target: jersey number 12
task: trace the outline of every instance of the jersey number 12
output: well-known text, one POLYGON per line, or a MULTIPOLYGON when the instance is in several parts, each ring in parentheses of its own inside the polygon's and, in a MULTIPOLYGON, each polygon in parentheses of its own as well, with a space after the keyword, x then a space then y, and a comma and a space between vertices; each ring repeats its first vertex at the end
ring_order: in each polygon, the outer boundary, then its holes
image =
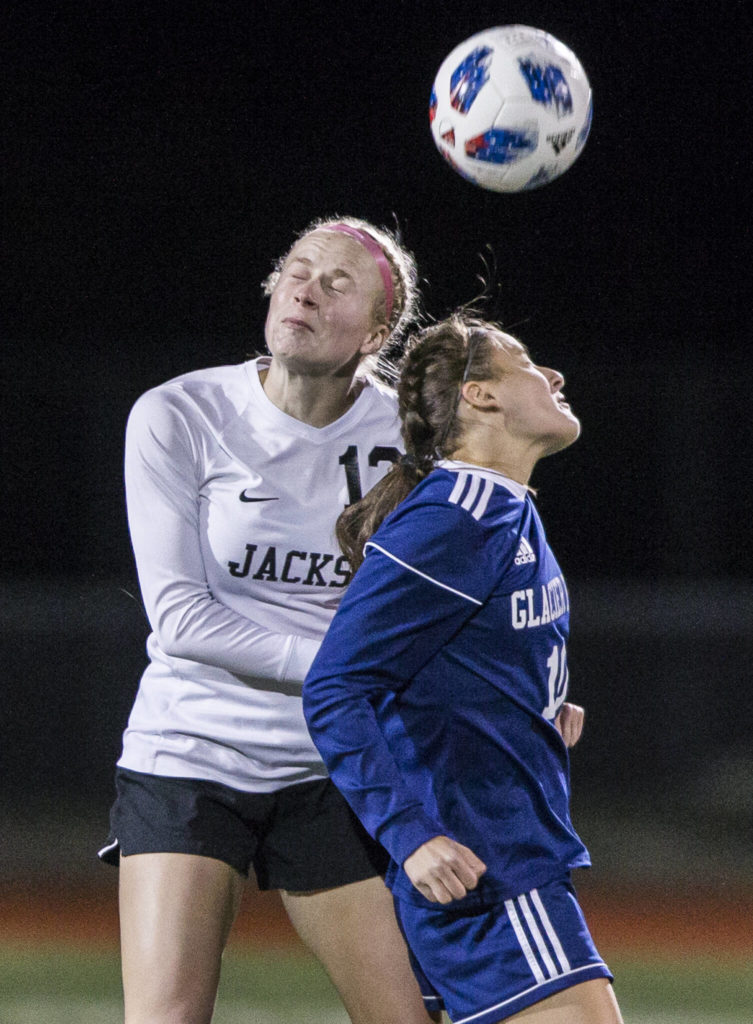
MULTIPOLYGON (((358 460, 358 449, 356 445, 350 445, 339 458, 339 464, 344 466, 349 499, 346 507, 355 503, 363 498, 358 460)), ((368 458, 369 467, 375 467, 382 462, 394 463, 400 456, 399 450, 392 446, 386 446, 376 445, 370 452, 368 458)))

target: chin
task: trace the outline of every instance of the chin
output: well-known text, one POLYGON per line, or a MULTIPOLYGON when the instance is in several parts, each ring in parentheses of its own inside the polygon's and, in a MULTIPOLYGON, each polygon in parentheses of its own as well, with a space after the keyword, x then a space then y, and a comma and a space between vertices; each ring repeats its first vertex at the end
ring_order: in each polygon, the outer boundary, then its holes
POLYGON ((573 417, 568 426, 563 432, 565 438, 563 446, 567 446, 575 442, 580 437, 581 431, 581 424, 579 420, 573 417))
POLYGON ((573 442, 579 438, 581 434, 582 428, 580 421, 576 418, 574 416, 571 429, 571 439, 569 443, 573 442))
POLYGON ((574 417, 568 417, 568 422, 562 425, 561 429, 555 434, 553 434, 548 438, 547 455, 553 454, 566 448, 572 444, 579 438, 581 431, 581 422, 574 417))

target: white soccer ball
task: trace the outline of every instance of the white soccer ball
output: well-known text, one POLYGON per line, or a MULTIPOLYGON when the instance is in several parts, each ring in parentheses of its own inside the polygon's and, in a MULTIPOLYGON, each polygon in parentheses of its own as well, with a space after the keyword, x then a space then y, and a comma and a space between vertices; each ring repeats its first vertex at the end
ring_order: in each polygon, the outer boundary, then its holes
POLYGON ((587 142, 592 116, 592 95, 587 77, 576 55, 553 36, 541 30, 518 24, 483 30, 464 41, 449 54, 438 70, 431 93, 430 116, 432 135, 441 154, 458 173, 480 187, 498 192, 515 192, 539 187, 562 174, 573 164, 587 142))

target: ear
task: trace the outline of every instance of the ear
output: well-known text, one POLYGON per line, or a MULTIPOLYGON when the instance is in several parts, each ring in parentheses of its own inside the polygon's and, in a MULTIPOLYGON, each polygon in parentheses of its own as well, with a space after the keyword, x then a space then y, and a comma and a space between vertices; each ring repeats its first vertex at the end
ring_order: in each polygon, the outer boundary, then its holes
POLYGON ((363 355, 369 355, 379 351, 388 338, 390 332, 388 326, 383 324, 379 326, 361 346, 359 351, 363 355))
POLYGON ((461 395, 466 402, 473 407, 485 411, 495 411, 499 410, 500 406, 498 399, 490 387, 488 382, 471 380, 466 382, 461 389, 461 395))

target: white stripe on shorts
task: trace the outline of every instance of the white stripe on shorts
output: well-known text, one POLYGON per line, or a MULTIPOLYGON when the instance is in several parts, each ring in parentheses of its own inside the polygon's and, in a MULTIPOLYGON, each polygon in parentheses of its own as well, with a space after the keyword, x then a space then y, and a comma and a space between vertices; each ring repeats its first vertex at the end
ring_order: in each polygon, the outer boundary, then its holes
POLYGON ((515 932, 516 936, 530 968, 537 982, 542 983, 546 980, 544 975, 535 957, 522 924, 519 917, 513 900, 506 900, 505 905, 511 923, 515 932))
POLYGON ((555 977, 558 973, 556 969, 540 930, 534 918, 526 896, 522 895, 517 899, 529 928, 531 934, 537 947, 545 968, 550 979, 555 977))
POLYGON ((565 953, 558 936, 554 929, 537 889, 533 889, 530 893, 531 898, 538 912, 541 921, 545 929, 553 947, 563 973, 570 971, 570 964, 565 953))
POLYGON ((539 982, 557 977, 570 971, 570 965, 561 943, 551 922, 537 889, 533 889, 530 893, 504 902, 516 936, 534 977, 539 982), (520 917, 519 910, 525 920, 536 949, 535 951, 532 946, 520 917), (558 968, 553 961, 546 939, 548 940, 560 966, 558 968))

